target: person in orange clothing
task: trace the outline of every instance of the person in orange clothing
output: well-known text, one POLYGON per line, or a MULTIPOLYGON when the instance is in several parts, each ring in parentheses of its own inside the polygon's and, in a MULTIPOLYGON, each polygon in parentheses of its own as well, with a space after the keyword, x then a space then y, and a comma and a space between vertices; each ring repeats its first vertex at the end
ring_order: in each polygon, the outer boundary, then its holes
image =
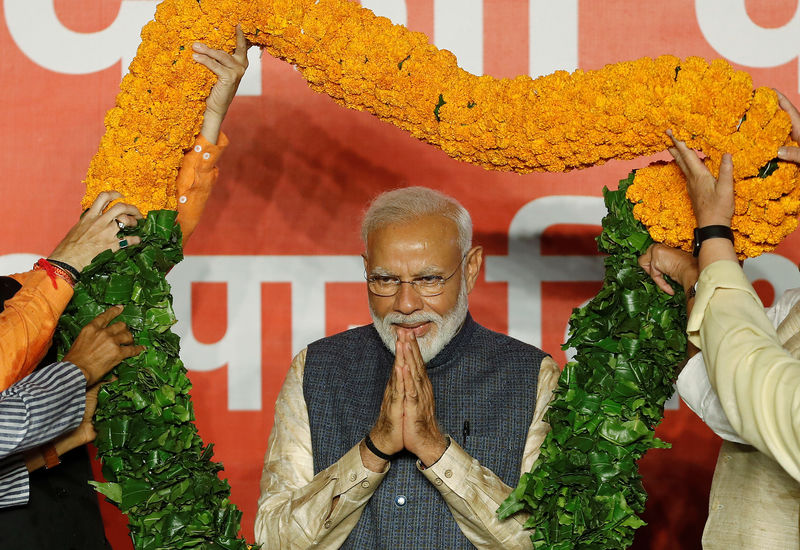
MULTIPOLYGON (((42 359, 48 348, 58 320, 72 296, 72 288, 80 272, 101 251, 139 244, 138 236, 119 240, 116 233, 124 226, 136 225, 141 216, 135 206, 119 202, 106 210, 108 203, 123 196, 114 191, 100 194, 78 223, 71 229, 45 262, 39 261, 32 271, 9 276, 21 285, 15 295, 5 302, 5 308, 0 314, 0 392, 30 373, 42 359)), ((247 66, 247 45, 241 30, 237 30, 237 48, 233 55, 198 43, 194 47, 196 60, 217 74, 218 79, 209 96, 201 130, 192 147, 185 155, 177 180, 178 206, 178 219, 186 242, 195 229, 218 174, 216 162, 228 143, 227 137, 220 132, 221 125, 247 66)), ((14 284, 7 281, 0 284, 13 290, 14 284)))
MULTIPOLYGON (((137 237, 118 238, 121 227, 137 224, 141 216, 136 208, 120 202, 105 209, 111 201, 122 197, 113 191, 99 195, 93 204, 46 260, 40 260, 32 271, 0 279, 0 290, 15 294, 4 302, 0 294, 0 391, 24 377, 38 365, 46 365, 47 359, 43 361, 59 317, 72 296, 72 286, 81 271, 98 252, 138 245, 137 237)), ((38 450, 61 453, 65 438, 75 448, 62 456, 60 465, 54 470, 35 470, 43 465, 46 452, 30 451, 25 460, 30 476, 30 497, 27 505, 0 510, 0 548, 104 549, 111 548, 105 536, 96 495, 87 482, 92 476, 85 444, 93 440, 96 435, 90 421, 97 396, 87 392, 84 420, 77 428, 55 441, 56 445, 46 444, 38 450)), ((241 31, 237 28, 237 45, 233 55, 198 43, 193 45, 194 59, 214 72, 218 78, 208 98, 200 135, 185 155, 177 180, 178 218, 185 240, 193 233, 218 174, 216 162, 228 143, 220 127, 247 66, 247 44, 241 31)))

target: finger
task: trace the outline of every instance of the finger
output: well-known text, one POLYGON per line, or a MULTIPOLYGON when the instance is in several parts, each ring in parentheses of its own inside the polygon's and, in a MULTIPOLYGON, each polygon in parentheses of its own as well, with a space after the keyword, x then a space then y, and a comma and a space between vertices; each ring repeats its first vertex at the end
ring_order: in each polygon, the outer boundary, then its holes
POLYGON ((651 274, 652 251, 653 245, 651 245, 646 251, 645 253, 640 256, 637 260, 638 264, 643 270, 649 274, 651 274))
POLYGON ((661 273, 657 272, 652 278, 660 290, 671 296, 675 293, 671 285, 666 281, 661 273))
POLYGON ((246 68, 248 64, 247 57, 247 51, 249 46, 240 25, 236 25, 236 46, 233 57, 242 65, 246 68))
POLYGON ((413 355, 412 346, 410 345, 406 345, 405 353, 407 362, 406 369, 409 378, 404 380, 407 389, 407 394, 411 394, 414 400, 418 401, 423 393, 423 378, 424 374, 421 370, 421 364, 417 362, 413 355))
POLYGON ((403 367, 403 382, 406 389, 405 393, 405 397, 414 407, 419 399, 419 392, 414 378, 412 375, 411 370, 407 367, 403 367))
POLYGON ((722 157, 722 161, 720 167, 719 176, 717 180, 717 191, 725 196, 733 194, 733 167, 732 156, 726 152, 722 157))
POLYGON ((109 323, 106 329, 105 329, 110 336, 117 336, 125 332, 129 332, 126 324, 122 321, 118 321, 113 323, 109 323))
POLYGON ((126 237, 117 241, 110 249, 115 252, 121 249, 137 245, 141 242, 141 238, 137 236, 126 236, 126 237))
POLYGON ((778 102, 780 107, 789 114, 792 125, 792 129, 791 136, 794 141, 800 141, 800 111, 779 91, 775 89, 775 91, 778 97, 778 102))
POLYGON ((689 172, 688 168, 681 154, 678 149, 674 147, 669 147, 668 151, 671 155, 675 161, 681 171, 686 176, 689 172))
POLYGON ((236 60, 229 54, 221 50, 215 50, 204 46, 201 52, 196 50, 193 55, 193 59, 207 67, 219 76, 228 70, 238 66, 236 60))
POLYGON ((94 326, 98 328, 105 328, 111 320, 121 314, 124 308, 120 305, 116 305, 109 308, 105 311, 92 320, 89 324, 94 326))
POLYGON ((425 369, 425 364, 423 359, 421 353, 418 342, 415 336, 412 334, 410 343, 409 344, 410 351, 420 373, 424 373, 425 369))
POLYGON ((412 349, 412 343, 408 343, 404 344, 403 353, 404 351, 404 361, 405 365, 408 369, 412 376, 415 382, 419 379, 420 375, 419 370, 419 366, 414 356, 412 349))
POLYGON ((131 204, 120 202, 115 204, 106 210, 100 218, 101 221, 111 223, 116 219, 126 215, 132 217, 140 219, 143 217, 137 207, 131 204))
POLYGON ((119 345, 129 345, 134 343, 134 339, 132 335, 129 331, 125 331, 115 335, 114 338, 115 342, 119 345))
POLYGON ((122 346, 119 348, 122 359, 126 359, 138 355, 146 349, 145 346, 139 345, 133 345, 131 346, 122 346))
MULTIPOLYGON (((797 163, 800 163, 800 147, 788 146, 784 146, 779 148, 777 155, 779 159, 786 161, 797 163)), ((798 132, 800 132, 800 127, 798 127, 798 132)))
POLYGON ((397 416, 402 415, 402 408, 406 392, 405 387, 405 383, 403 375, 403 367, 399 366, 395 366, 396 392, 395 397, 390 404, 390 414, 393 416, 397 416))
POLYGON ((124 214, 115 219, 121 222, 124 226, 129 227, 136 227, 138 224, 138 218, 128 214, 124 214))
POLYGON ((116 191, 104 191, 97 196, 88 210, 88 214, 92 217, 99 217, 111 201, 122 197, 122 194, 116 191))
POLYGON ((680 166, 680 161, 681 159, 691 174, 695 175, 700 174, 706 169, 705 166, 695 151, 691 149, 682 141, 676 139, 670 129, 666 132, 672 140, 675 148, 677 150, 678 156, 673 155, 680 166))

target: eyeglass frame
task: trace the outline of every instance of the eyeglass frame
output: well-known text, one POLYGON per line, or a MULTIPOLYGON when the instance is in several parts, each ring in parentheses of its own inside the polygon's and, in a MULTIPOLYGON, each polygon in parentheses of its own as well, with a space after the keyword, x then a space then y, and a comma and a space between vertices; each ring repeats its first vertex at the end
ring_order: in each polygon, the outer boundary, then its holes
POLYGON ((367 283, 368 291, 378 297, 395 297, 400 291, 402 284, 409 284, 419 296, 428 298, 438 296, 444 293, 446 283, 453 278, 462 266, 469 253, 467 251, 462 257, 459 263, 453 272, 449 276, 445 277, 438 275, 434 275, 431 277, 439 277, 442 281, 437 281, 440 286, 440 291, 435 294, 422 294, 417 286, 420 282, 419 278, 406 281, 398 277, 391 277, 398 281, 395 293, 389 294, 379 294, 373 291, 370 287, 370 283, 375 280, 374 277, 386 277, 379 275, 368 276, 365 269, 364 275, 367 283))

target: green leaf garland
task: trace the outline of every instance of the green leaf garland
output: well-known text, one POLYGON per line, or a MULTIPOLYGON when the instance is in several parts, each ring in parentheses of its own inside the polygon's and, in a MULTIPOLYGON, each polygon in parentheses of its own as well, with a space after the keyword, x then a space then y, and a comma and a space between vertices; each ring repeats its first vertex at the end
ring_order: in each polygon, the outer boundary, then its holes
POLYGON ((633 205, 625 197, 626 188, 633 182, 634 172, 620 182, 618 191, 603 190, 608 211, 598 243, 601 251, 606 253, 604 283, 599 293, 585 307, 574 310, 570 320, 570 338, 564 346, 577 349, 576 359, 565 366, 546 417, 552 428, 542 447, 541 453, 531 472, 523 474, 517 487, 497 511, 501 519, 523 510, 531 514, 525 525, 532 530, 532 540, 537 550, 622 549, 632 545, 634 531, 645 523, 636 515, 643 512, 646 498, 636 462, 650 449, 670 446, 653 436, 655 427, 662 419, 665 401, 673 394, 674 367, 685 357, 687 341, 685 299, 682 289, 676 288, 675 297, 660 291, 636 261, 653 242, 644 226, 633 217, 633 205))
POLYGON ((212 461, 213 445, 204 445, 197 432, 189 391, 192 386, 179 356, 179 337, 169 330, 175 321, 169 285, 165 278, 167 271, 182 259, 181 233, 173 210, 151 211, 139 227, 126 229, 124 234, 141 236, 142 242, 139 246, 101 253, 82 273, 72 301, 60 321, 56 338, 60 357, 66 352, 83 326, 111 305, 122 304, 126 307, 115 320, 124 321, 134 335, 136 343, 146 346, 146 351, 120 364, 112 373, 117 379, 101 387, 94 421, 97 433, 96 444, 107 483, 90 482, 128 517, 131 536, 136 550, 170 550, 194 548, 209 550, 246 550, 249 544, 237 537, 242 513, 229 501, 230 485, 217 476, 223 466, 212 461))

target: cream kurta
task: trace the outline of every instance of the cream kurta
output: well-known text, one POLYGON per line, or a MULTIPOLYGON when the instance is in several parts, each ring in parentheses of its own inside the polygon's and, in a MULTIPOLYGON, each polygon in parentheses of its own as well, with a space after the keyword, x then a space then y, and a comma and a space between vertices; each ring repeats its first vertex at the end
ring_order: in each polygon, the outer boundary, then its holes
POLYGON ((776 330, 765 314, 760 300, 737 263, 732 261, 718 261, 705 268, 700 276, 695 304, 689 319, 687 328, 690 340, 702 350, 709 377, 732 427, 743 439, 780 464, 786 472, 796 480, 800 480, 800 360, 795 358, 784 348, 776 330))
MULTIPOLYGON (((261 493, 255 525, 255 539, 269 549, 339 548, 357 523, 365 505, 389 470, 377 474, 365 468, 361 461, 359 446, 355 446, 333 465, 314 476, 311 436, 308 414, 303 394, 303 376, 306 354, 304 349, 294 359, 276 403, 274 425, 270 435, 261 480, 261 493)), ((495 512, 511 491, 493 472, 482 466, 452 440, 450 446, 438 462, 421 472, 440 492, 465 536, 479 549, 532 549, 529 531, 521 528, 526 518, 522 513, 504 521, 498 520, 495 512)), ((560 374, 559 366, 548 356, 542 362, 538 380, 536 410, 527 436, 520 473, 529 471, 537 457, 549 427, 543 418, 560 374)))
MULTIPOLYGON (((706 368, 699 353, 689 362, 679 378, 678 388, 690 407, 724 439, 715 470, 709 502, 709 513, 702 539, 704 550, 727 550, 731 548, 749 550, 800 549, 798 522, 800 511, 800 483, 789 475, 775 460, 751 446, 729 424, 725 414, 719 411, 720 402, 705 376, 706 368)), ((774 335, 767 336, 771 344, 762 340, 766 324, 759 322, 750 342, 755 353, 759 353, 762 347, 780 345, 795 358, 800 358, 800 288, 785 293, 765 314, 771 325, 778 327, 774 335)), ((749 283, 745 282, 738 266, 723 265, 710 269, 702 284, 719 289, 721 293, 737 292, 748 312, 752 310, 753 296, 749 283)), ((717 307, 718 298, 710 299, 714 291, 709 289, 711 293, 704 291, 703 313, 710 321, 709 312, 714 316, 724 315, 717 307)), ((731 363, 719 363, 714 371, 717 379, 723 376, 732 376, 738 367, 731 363)), ((705 339, 722 339, 727 332, 714 334, 711 323, 703 332, 705 339)), ((745 399, 746 381, 733 398, 733 403, 745 399)), ((770 403, 769 387, 762 386, 759 392, 765 403, 770 403)), ((739 365, 738 369, 753 368, 756 360, 747 356, 741 356, 748 366, 739 365)), ((722 395, 730 408, 731 396, 722 395)), ((717 357, 717 361, 730 361, 731 357, 717 357)), ((743 411, 750 411, 753 405, 747 405, 743 411)), ((697 328, 698 320, 689 326, 697 328)), ((756 301, 756 309, 761 309, 756 301)), ((723 350, 732 353, 736 350, 723 350)), ((716 378, 712 383, 718 385, 716 378)))

